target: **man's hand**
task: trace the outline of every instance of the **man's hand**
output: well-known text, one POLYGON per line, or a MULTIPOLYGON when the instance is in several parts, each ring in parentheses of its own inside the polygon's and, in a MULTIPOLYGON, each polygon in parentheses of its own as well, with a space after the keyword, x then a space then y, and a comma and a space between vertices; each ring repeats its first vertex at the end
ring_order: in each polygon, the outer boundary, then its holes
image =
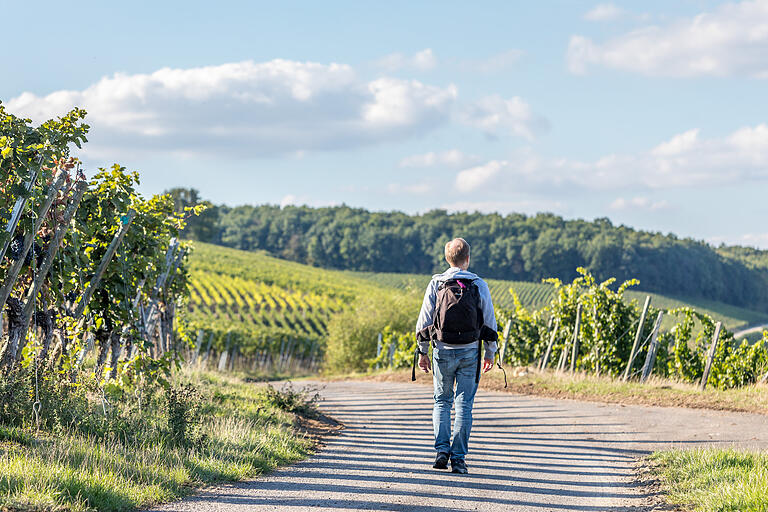
POLYGON ((422 369, 425 373, 429 373, 431 369, 431 362, 429 357, 428 354, 420 354, 418 365, 420 369, 422 369))
POLYGON ((493 368, 493 359, 488 358, 484 358, 483 363, 482 370, 483 368, 483 373, 485 373, 489 371, 493 368))

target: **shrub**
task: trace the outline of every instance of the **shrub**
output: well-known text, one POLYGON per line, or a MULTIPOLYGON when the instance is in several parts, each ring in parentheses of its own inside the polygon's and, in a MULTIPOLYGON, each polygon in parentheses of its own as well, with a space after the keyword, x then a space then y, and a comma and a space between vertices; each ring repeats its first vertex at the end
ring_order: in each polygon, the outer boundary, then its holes
POLYGON ((169 437, 172 444, 183 447, 189 447, 200 445, 205 437, 200 431, 201 414, 200 414, 202 402, 200 394, 192 384, 186 384, 176 387, 172 386, 167 388, 166 392, 167 408, 167 421, 169 437))
POLYGON ((325 369, 333 373, 360 370, 366 368, 366 360, 376 356, 377 337, 388 325, 393 331, 404 332, 412 332, 415 328, 419 305, 412 295, 402 296, 382 294, 365 298, 355 306, 334 315, 328 324, 328 341, 325 364, 325 369))
POLYGON ((320 397, 316 389, 311 387, 307 387, 296 390, 289 381, 280 391, 268 384, 265 390, 267 401, 272 404, 285 411, 307 417, 317 417, 317 412, 316 405, 320 397))

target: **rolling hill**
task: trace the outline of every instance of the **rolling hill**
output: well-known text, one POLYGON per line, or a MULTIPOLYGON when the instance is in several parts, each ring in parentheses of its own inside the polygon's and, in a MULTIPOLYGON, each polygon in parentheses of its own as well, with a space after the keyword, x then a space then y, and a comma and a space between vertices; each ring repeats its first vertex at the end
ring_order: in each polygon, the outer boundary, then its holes
MULTIPOLYGON (((734 331, 752 325, 768 323, 768 314, 714 301, 702 299, 674 297, 630 289, 625 295, 632 300, 637 300, 641 305, 647 295, 652 296, 652 304, 656 307, 666 309, 688 306, 707 314, 720 321, 730 330, 734 331)), ((525 307, 529 309, 538 309, 544 307, 554 295, 554 289, 552 285, 541 283, 487 279, 494 303, 498 308, 509 309, 513 307, 513 299, 509 290, 513 289, 525 307)), ((431 277, 427 275, 413 274, 361 272, 346 271, 347 276, 365 279, 380 285, 422 294, 431 277)))

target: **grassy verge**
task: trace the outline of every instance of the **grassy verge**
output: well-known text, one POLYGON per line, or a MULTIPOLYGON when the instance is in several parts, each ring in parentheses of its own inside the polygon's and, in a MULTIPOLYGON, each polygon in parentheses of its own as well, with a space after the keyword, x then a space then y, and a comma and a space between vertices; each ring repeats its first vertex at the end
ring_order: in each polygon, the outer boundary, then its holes
POLYGON ((685 509, 704 512, 717 511, 763 512, 768 510, 768 453, 753 452, 730 449, 705 448, 693 450, 674 450, 654 453, 649 459, 650 469, 658 479, 669 503, 681 506, 685 509))
MULTIPOLYGON (((93 433, 82 426, 41 433, 18 427, 0 427, 0 510, 125 510, 176 499, 203 485, 252 477, 303 458, 313 450, 316 441, 302 429, 303 418, 315 415, 314 402, 307 393, 295 391, 277 391, 267 386, 251 384, 242 379, 210 373, 186 372, 173 385, 179 392, 172 398, 160 389, 141 399, 129 396, 111 408, 120 412, 106 411, 100 428, 93 427, 93 433), (184 415, 185 410, 194 411, 193 415, 184 415)), ((102 404, 95 402, 97 413, 102 404)))
MULTIPOLYGON (((556 398, 574 399, 609 403, 698 408, 768 414, 768 385, 759 384, 728 390, 709 389, 701 392, 693 385, 652 378, 647 383, 623 382, 609 378, 580 374, 573 375, 537 371, 523 368, 507 369, 508 388, 504 389, 504 380, 501 371, 496 369, 482 377, 480 387, 485 389, 556 398)), ((410 369, 353 374, 345 378, 360 378, 393 381, 410 382, 410 369)), ((417 381, 426 384, 431 384, 431 375, 417 373, 417 381)))

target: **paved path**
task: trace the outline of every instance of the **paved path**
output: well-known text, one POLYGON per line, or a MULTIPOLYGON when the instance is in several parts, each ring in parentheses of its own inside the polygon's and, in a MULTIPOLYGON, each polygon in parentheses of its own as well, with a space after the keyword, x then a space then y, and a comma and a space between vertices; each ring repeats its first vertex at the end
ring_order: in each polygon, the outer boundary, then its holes
POLYGON ((470 475, 458 475, 432 469, 431 389, 423 385, 350 381, 325 384, 321 408, 344 423, 347 428, 312 458, 259 479, 207 490, 195 497, 153 510, 161 511, 302 511, 347 511, 351 510, 426 511, 480 510, 485 511, 618 511, 645 510, 649 495, 633 481, 633 463, 644 454, 663 447, 737 444, 755 448, 768 448, 768 416, 711 411, 600 404, 478 391, 468 464, 470 475))

